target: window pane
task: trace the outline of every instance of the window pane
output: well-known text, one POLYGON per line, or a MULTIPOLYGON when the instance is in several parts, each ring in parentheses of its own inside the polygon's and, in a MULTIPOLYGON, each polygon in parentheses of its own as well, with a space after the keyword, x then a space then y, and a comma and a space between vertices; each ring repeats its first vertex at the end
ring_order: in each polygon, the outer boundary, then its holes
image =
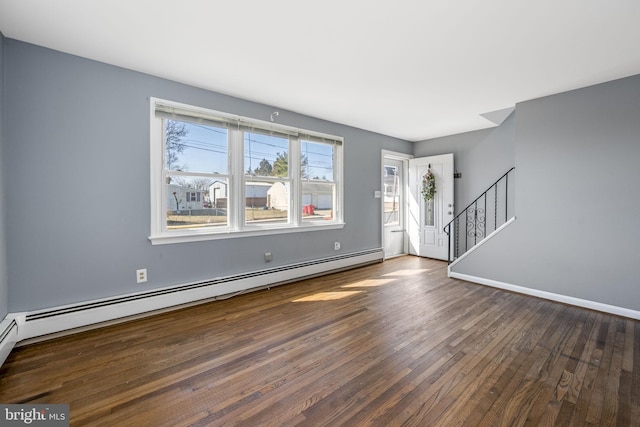
POLYGON ((435 225, 434 208, 434 199, 430 199, 429 201, 425 201, 425 226, 429 226, 433 227, 435 225))
POLYGON ((269 223, 289 223, 290 185, 286 182, 267 182, 251 181, 245 183, 245 220, 247 224, 269 223))
POLYGON ((305 179, 329 181, 334 181, 334 148, 333 144, 329 144, 319 143, 301 140, 301 158, 302 178, 305 179))
POLYGON ((288 160, 289 142, 287 138, 280 137, 251 132, 244 132, 244 167, 245 175, 252 176, 269 176, 288 177, 288 160))
POLYGON ((165 120, 165 135, 166 141, 165 162, 165 168, 169 170, 210 173, 228 174, 228 141, 226 129, 208 125, 204 125, 172 120, 165 120))
POLYGON ((399 214, 400 207, 399 205, 400 201, 398 167, 390 165, 384 165, 384 217, 383 215, 384 225, 399 225, 400 221, 399 214))
POLYGON ((304 181, 302 184, 302 222, 332 220, 333 215, 335 192, 335 184, 323 182, 304 181))
POLYGON ((204 177, 169 176, 165 184, 167 217, 166 230, 223 226, 227 226, 227 193, 228 183, 226 179, 215 179, 204 177))

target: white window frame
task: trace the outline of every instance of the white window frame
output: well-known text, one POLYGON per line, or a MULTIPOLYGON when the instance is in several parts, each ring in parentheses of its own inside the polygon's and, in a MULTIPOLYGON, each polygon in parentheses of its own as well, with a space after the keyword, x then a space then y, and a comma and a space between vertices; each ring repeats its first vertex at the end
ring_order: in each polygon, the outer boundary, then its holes
MULTIPOLYGON (((178 243, 274 234, 294 233, 316 230, 340 229, 344 227, 343 214, 344 209, 343 188, 343 152, 344 138, 336 136, 239 116, 152 97, 150 101, 150 179, 151 227, 149 239, 153 245, 178 243), (237 124, 237 128, 229 124, 228 151, 228 195, 230 202, 228 206, 227 226, 211 228, 199 228, 168 230, 166 226, 166 209, 167 203, 164 184, 165 180, 164 139, 163 119, 155 115, 158 107, 186 112, 194 116, 230 124, 237 124), (245 223, 245 183, 257 180, 262 181, 282 181, 282 178, 256 177, 246 177, 244 171, 244 147, 243 128, 249 126, 289 135, 289 172, 290 192, 289 223, 263 224, 245 223), (301 155, 300 141, 309 137, 334 142, 334 174, 335 190, 333 218, 328 221, 302 221, 302 194, 301 155)), ((190 175, 189 171, 183 174, 190 175)))
MULTIPOLYGON (((289 183, 292 195, 295 186, 293 177, 297 175, 295 171, 298 162, 292 162, 292 157, 296 148, 299 144, 295 144, 295 138, 290 137, 287 151, 289 159, 288 162, 288 171, 289 175, 286 177, 276 177, 250 176, 243 172, 242 188, 239 194, 243 196, 238 198, 239 207, 244 215, 245 211, 245 185, 252 185, 249 183, 268 182, 277 183, 275 182, 289 183)), ((288 212, 287 223, 279 223, 264 225, 257 223, 247 223, 247 218, 243 215, 241 215, 242 228, 249 230, 258 230, 268 228, 277 229, 290 227, 295 224, 294 218, 295 218, 293 207, 295 197, 290 197, 289 209, 288 212)), ((243 152, 242 156, 244 161, 244 138, 242 138, 242 148, 243 152)), ((243 162, 242 171, 247 170, 247 165, 243 162)))

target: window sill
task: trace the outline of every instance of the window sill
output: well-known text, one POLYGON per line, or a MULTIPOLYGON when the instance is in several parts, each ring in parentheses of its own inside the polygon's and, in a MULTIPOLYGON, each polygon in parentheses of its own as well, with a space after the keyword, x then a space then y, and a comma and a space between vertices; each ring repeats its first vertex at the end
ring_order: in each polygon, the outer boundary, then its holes
POLYGON ((332 222, 328 224, 304 224, 296 227, 291 226, 276 228, 261 228, 257 227, 247 228, 241 231, 228 230, 220 231, 214 231, 210 230, 199 232, 191 230, 168 232, 149 236, 152 245, 159 245, 181 243, 238 238, 268 235, 272 235, 316 231, 323 230, 340 229, 344 228, 345 223, 341 222, 332 222))

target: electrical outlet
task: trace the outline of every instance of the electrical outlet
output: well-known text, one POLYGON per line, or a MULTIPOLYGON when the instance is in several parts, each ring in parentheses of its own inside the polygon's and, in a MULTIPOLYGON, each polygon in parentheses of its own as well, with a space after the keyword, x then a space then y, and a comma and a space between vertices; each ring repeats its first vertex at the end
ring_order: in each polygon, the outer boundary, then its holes
POLYGON ((271 262, 272 260, 272 253, 270 252, 265 252, 264 254, 264 258, 265 262, 271 262))
POLYGON ((337 242, 334 243, 334 250, 340 250, 341 246, 340 242, 335 241, 337 242))
POLYGON ((142 283, 147 282, 147 269, 140 269, 136 271, 137 283, 142 283))

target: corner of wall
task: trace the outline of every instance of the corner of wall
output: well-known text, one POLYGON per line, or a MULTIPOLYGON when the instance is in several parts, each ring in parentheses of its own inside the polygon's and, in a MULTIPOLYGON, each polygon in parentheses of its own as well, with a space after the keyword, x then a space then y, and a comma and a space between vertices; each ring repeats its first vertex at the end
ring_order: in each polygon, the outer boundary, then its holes
POLYGON ((514 198, 518 222, 458 263, 450 270, 450 276, 636 319, 639 313, 636 260, 638 255, 636 213, 640 202, 631 196, 640 174, 634 163, 640 153, 640 146, 632 143, 640 133, 639 111, 640 74, 622 79, 517 103, 514 123, 516 180, 514 198), (603 233, 584 232, 607 217, 611 206, 621 204, 625 206, 603 233), (586 204, 593 194, 598 194, 598 203, 586 204), (616 247, 616 251, 597 251, 597 247, 616 247), (606 171, 594 179, 592 171, 606 171), (544 189, 544 198, 541 204, 540 189, 544 189))
MULTIPOLYGON (((6 244, 6 213, 5 206, 4 175, 6 168, 0 167, 0 319, 2 319, 8 314, 8 282, 7 267, 6 244)), ((5 38, 0 31, 0 166, 3 164, 4 138, 5 95, 4 86, 5 79, 4 76, 5 63, 4 50, 5 38)))

